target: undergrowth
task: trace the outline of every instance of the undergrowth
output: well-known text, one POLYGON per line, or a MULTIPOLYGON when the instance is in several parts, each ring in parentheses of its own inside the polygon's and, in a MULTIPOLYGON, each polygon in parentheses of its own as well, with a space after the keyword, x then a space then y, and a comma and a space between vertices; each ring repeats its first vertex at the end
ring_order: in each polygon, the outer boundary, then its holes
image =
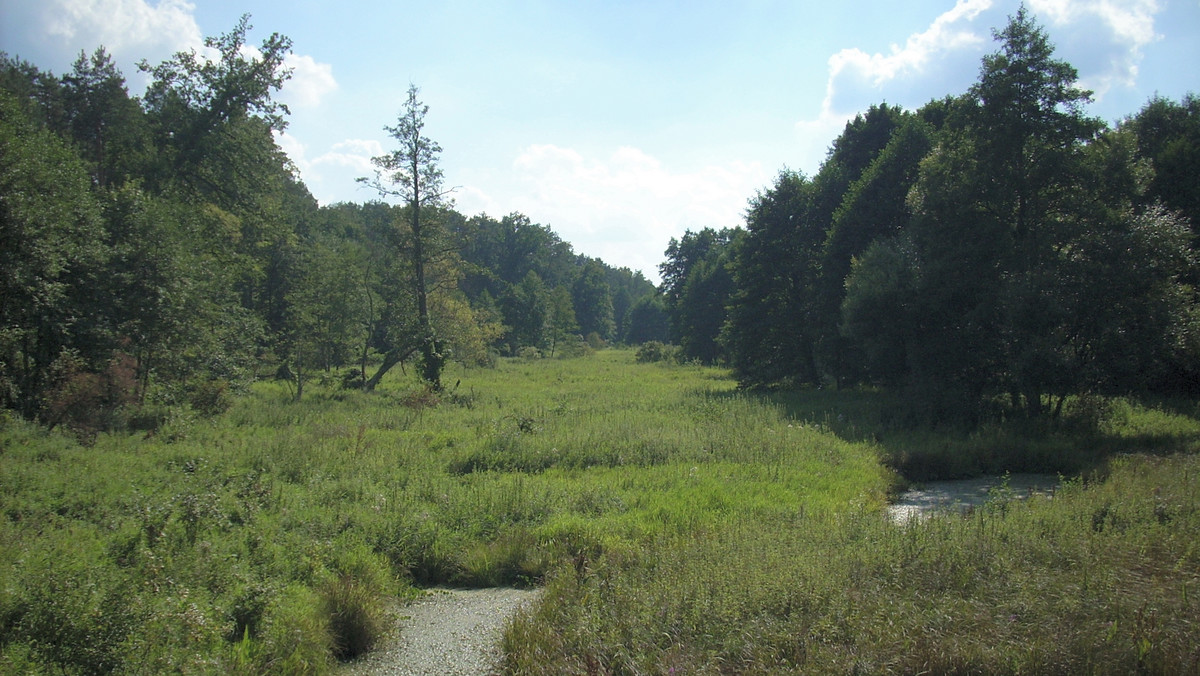
POLYGON ((1112 401, 1086 426, 1043 433, 1011 424, 983 430, 918 432, 894 419, 871 392, 800 392, 767 396, 740 391, 720 369, 670 363, 638 363, 631 351, 603 350, 575 360, 518 359, 446 376, 456 387, 435 394, 408 377, 387 381, 373 395, 313 381, 299 403, 283 383, 262 382, 203 416, 190 407, 163 412, 161 423, 137 432, 101 432, 85 441, 3 416, 0 427, 0 671, 15 673, 323 673, 376 645, 388 632, 389 606, 427 586, 546 585, 544 600, 508 628, 505 665, 512 673, 811 672, 1004 671, 1187 671, 1195 634, 1195 495, 1179 481, 1195 477, 1190 457, 1122 461, 1107 484, 1069 486, 1052 502, 899 528, 884 522, 882 507, 900 480, 889 468, 957 467, 964 473, 1043 456, 1082 469, 1121 449, 1189 450, 1197 437, 1194 418, 1166 407, 1112 401))
POLYGON ((685 542, 652 547, 631 559, 602 558, 582 569, 560 571, 550 579, 543 602, 516 619, 505 638, 506 668, 513 673, 802 673, 807 674, 982 673, 1186 674, 1200 670, 1198 586, 1200 582, 1200 515, 1197 482, 1200 458, 1139 456, 1114 461, 1109 480, 1101 484, 1068 483, 1051 499, 993 503, 964 517, 948 516, 898 526, 868 509, 796 519, 764 529, 757 522, 741 522, 685 542))

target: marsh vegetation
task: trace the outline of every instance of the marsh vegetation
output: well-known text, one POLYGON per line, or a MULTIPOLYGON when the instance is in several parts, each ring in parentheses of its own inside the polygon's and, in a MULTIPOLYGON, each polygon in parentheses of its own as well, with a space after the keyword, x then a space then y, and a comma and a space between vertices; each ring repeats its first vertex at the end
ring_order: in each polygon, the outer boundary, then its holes
MULTIPOLYGON (((1092 434, 1060 433, 1055 447, 1079 446, 1079 464, 1053 499, 994 503, 967 516, 894 526, 885 506, 903 480, 892 468, 917 442, 864 413, 881 405, 871 392, 813 392, 776 397, 741 392, 723 369, 636 361, 632 351, 608 350, 575 359, 502 360, 496 368, 453 372, 459 388, 433 395, 417 379, 389 381, 374 395, 315 383, 299 403, 282 384, 262 381, 223 414, 208 419, 184 409, 155 433, 101 433, 91 446, 8 416, 2 429, 0 552, 0 663, 8 671, 321 673, 341 659, 370 650, 386 631, 387 604, 421 586, 544 585, 542 601, 515 620, 504 638, 505 668, 514 673, 815 672, 964 671, 1185 672, 1196 668, 1197 499, 1193 450, 1200 428, 1194 413, 1117 401, 1092 434)), ((1019 428, 970 434, 926 432, 920 442, 953 454, 975 447, 1018 448, 1019 428)))

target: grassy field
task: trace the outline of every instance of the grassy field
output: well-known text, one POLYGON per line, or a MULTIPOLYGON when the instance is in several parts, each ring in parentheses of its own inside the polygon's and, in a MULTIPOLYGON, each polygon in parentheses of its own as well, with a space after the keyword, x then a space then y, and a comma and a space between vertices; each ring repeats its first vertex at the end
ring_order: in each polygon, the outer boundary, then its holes
POLYGON ((297 404, 284 384, 261 383, 213 420, 179 411, 154 433, 100 435, 90 448, 7 417, 0 426, 0 671, 18 673, 323 673, 340 658, 366 651, 386 630, 384 604, 423 585, 546 585, 543 603, 515 621, 505 637, 506 665, 513 673, 894 673, 898 672, 1183 673, 1199 670, 1197 463, 1191 454, 1104 458, 1118 450, 1191 451, 1200 433, 1193 410, 1117 402, 1079 402, 1068 424, 1047 431, 1013 424, 972 432, 910 430, 873 393, 801 392, 761 396, 739 392, 720 369, 635 363, 632 352, 611 350, 572 360, 503 361, 496 369, 455 372, 439 397, 400 377, 373 395, 313 385, 297 404), (960 475, 1023 460, 1042 469, 1089 469, 1089 481, 1072 483, 1053 500, 999 504, 962 519, 940 519, 901 528, 887 522, 882 508, 899 480, 890 467, 960 475))

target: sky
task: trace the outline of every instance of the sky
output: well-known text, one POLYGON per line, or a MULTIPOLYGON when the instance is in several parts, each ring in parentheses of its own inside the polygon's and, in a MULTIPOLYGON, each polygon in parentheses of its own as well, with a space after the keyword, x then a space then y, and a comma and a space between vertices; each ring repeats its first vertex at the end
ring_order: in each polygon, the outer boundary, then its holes
MULTIPOLYGON (((702 229, 742 226, 747 203, 784 168, 815 174, 846 122, 878 102, 914 109, 935 98, 963 93, 977 80, 981 58, 999 48, 992 36, 1019 8, 1019 0, 682 1, 649 0, 327 1, 311 0, 0 0, 0 50, 61 76, 80 54, 104 46, 126 76, 131 94, 140 97, 148 82, 135 63, 159 63, 179 51, 202 49, 203 37, 225 34, 249 13, 254 46, 276 31, 293 40, 292 78, 276 98, 290 106, 289 128, 277 138, 320 203, 371 201, 379 197, 354 179, 374 174, 369 160, 396 147, 382 127, 395 123, 411 83, 429 108, 425 131, 444 148, 439 161, 460 213, 498 218, 517 211, 552 229, 579 252, 660 280, 657 269, 671 238, 702 229)), ((1045 28, 1060 57, 1076 67, 1082 85, 1096 92, 1089 113, 1113 124, 1138 111, 1155 95, 1179 101, 1188 93, 1200 94, 1200 0, 1026 0, 1026 6, 1045 28)))

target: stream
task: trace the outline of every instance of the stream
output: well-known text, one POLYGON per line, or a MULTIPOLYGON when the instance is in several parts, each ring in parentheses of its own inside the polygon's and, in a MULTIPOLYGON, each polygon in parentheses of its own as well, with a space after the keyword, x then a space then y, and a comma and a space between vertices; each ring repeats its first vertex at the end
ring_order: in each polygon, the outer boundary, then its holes
POLYGON ((900 525, 914 519, 926 518, 933 513, 942 512, 961 513, 984 504, 1001 492, 1004 497, 1011 499, 1023 499, 1033 495, 1052 495, 1060 482, 1059 475, 1043 474, 1013 474, 1004 476, 993 476, 961 480, 935 481, 918 484, 902 494, 888 508, 889 517, 900 525))

